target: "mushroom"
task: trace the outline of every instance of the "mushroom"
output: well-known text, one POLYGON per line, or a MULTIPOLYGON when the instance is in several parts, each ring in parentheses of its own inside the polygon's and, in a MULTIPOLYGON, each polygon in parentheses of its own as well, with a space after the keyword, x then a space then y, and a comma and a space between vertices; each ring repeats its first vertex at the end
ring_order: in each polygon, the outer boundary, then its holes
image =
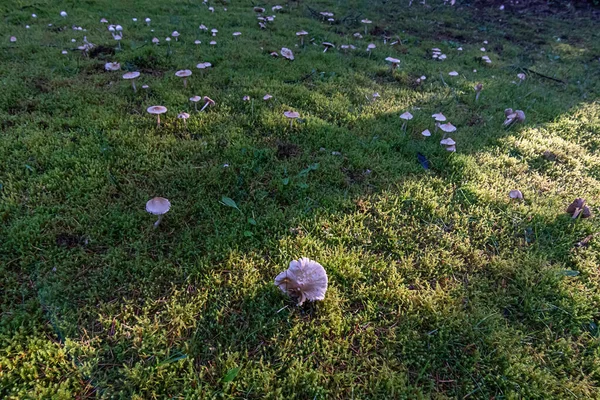
POLYGON ((367 51, 369 54, 369 58, 370 58, 372 51, 373 50, 377 47, 376 46, 374 43, 370 43, 370 45, 369 43, 367 47, 367 51))
POLYGON ((135 79, 139 77, 140 76, 140 72, 134 71, 133 72, 129 72, 124 74, 123 77, 123 79, 127 80, 131 80, 133 89, 135 93, 137 91, 135 83, 135 79))
POLYGON ((361 19, 361 24, 362 22, 365 26, 365 37, 367 34, 367 28, 368 24, 370 24, 373 22, 367 19, 363 19, 362 21, 361 19))
POLYGON ((152 39, 152 43, 156 44, 157 46, 159 43, 159 39, 155 37, 152 39))
POLYGON ((446 117, 441 113, 437 113, 432 115, 432 117, 436 120, 434 121, 442 122, 446 121, 446 117))
POLYGON ((17 40, 18 39, 14 36, 11 36, 9 40, 11 43, 15 43, 17 40))
POLYGON ((329 48, 335 48, 335 45, 329 42, 323 42, 322 44, 324 47, 324 51, 322 52, 326 52, 329 48))
POLYGON ((270 54, 271 56, 277 58, 275 57, 279 57, 279 54, 278 53, 274 51, 275 52, 271 52, 270 54))
POLYGON ((524 112, 521 110, 517 110, 513 112, 513 110, 509 108, 505 110, 505 113, 506 119, 503 124, 505 126, 510 126, 514 123, 518 121, 519 122, 524 122, 526 118, 524 112))
POLYGON ((267 101, 273 98, 273 96, 269 94, 266 94, 263 98, 264 101, 267 101))
POLYGON ((250 96, 246 95, 244 96, 243 96, 242 100, 245 101, 250 101, 251 97, 250 99, 250 96))
POLYGON ((284 8, 280 5, 276 5, 272 7, 272 11, 274 12, 282 9, 284 8))
POLYGON ((157 125, 159 128, 160 124, 160 114, 166 113, 167 112, 167 108, 163 106, 151 106, 147 108, 147 112, 154 115, 157 115, 157 125))
POLYGON ((178 37, 181 35, 176 31, 173 31, 171 35, 173 37, 177 40, 175 41, 178 41, 178 37))
POLYGON ((363 37, 360 33, 356 32, 358 33, 354 33, 353 36, 354 37, 358 39, 362 39, 363 37))
POLYGON ((208 28, 203 24, 202 23, 199 27, 200 30, 204 31, 208 31, 208 28))
POLYGON ((280 52, 283 57, 291 61, 295 60, 294 59, 294 56, 292 51, 288 48, 283 47, 280 52))
POLYGON ((184 125, 187 129, 187 119, 191 116, 188 113, 182 112, 183 113, 179 113, 177 117, 178 119, 182 119, 184 121, 184 125))
POLYGON ((210 45, 214 46, 215 45, 218 43, 215 41, 210 41, 209 44, 210 45))
POLYGON ((117 71, 121 69, 120 63, 116 62, 110 62, 105 64, 105 70, 108 71, 117 71))
POLYGON ((210 105, 211 106, 215 105, 215 101, 204 95, 203 100, 205 103, 203 107, 202 107, 200 111, 202 111, 210 105))
POLYGON ((390 70, 392 71, 397 68, 401 60, 390 57, 388 57, 384 60, 391 63, 390 70))
POLYGON ((253 10, 255 12, 259 14, 260 14, 265 12, 265 8, 259 7, 254 7, 253 10))
POLYGON ((491 64, 492 62, 490 58, 488 57, 490 56, 485 55, 487 56, 482 56, 482 60, 484 60, 487 64, 491 64))
POLYGON ((235 38, 239 37, 242 33, 240 32, 234 32, 233 34, 234 38, 235 38))
POLYGON ((447 74, 450 76, 458 76, 459 74, 459 73, 455 71, 452 71, 447 74))
POLYGON ((431 136, 431 132, 427 129, 423 131, 422 130, 421 134, 426 137, 430 137, 431 136))
POLYGON ((520 74, 517 74, 518 79, 519 77, 519 84, 520 84, 526 79, 526 75, 523 73, 519 73, 520 74))
POLYGON ((455 148, 456 143, 452 138, 448 137, 441 140, 440 143, 443 147, 444 146, 447 151, 454 152, 456 151, 456 146, 455 148))
POLYGON ((203 99, 199 96, 194 96, 188 99, 194 103, 195 111, 198 112, 197 107, 197 103, 203 99))
POLYGON ((438 123, 436 126, 440 128, 444 133, 445 131, 444 137, 446 133, 451 133, 456 131, 456 127, 450 123, 448 122, 448 123, 439 125, 441 124, 438 123))
POLYGON ((304 45, 304 36, 308 35, 308 32, 307 32, 303 30, 302 31, 296 32, 296 36, 300 38, 300 45, 304 45))
POLYGON ((372 101, 376 101, 377 99, 381 97, 379 93, 377 92, 376 92, 372 94, 372 101))
POLYGON ((178 77, 183 78, 184 89, 185 88, 187 87, 187 78, 192 75, 192 71, 190 70, 180 70, 175 73, 175 75, 178 77))
POLYGON ((218 30, 213 28, 212 30, 211 28, 211 32, 213 37, 216 36, 217 32, 218 34, 218 30))
POLYGON ((405 132, 406 132, 407 122, 413 118, 413 116, 410 112, 406 112, 402 114, 401 113, 400 118, 404 120, 404 122, 401 129, 405 132))
POLYGON ((477 83, 479 84, 475 85, 474 89, 476 93, 476 101, 478 101, 478 99, 483 88, 483 87, 482 83, 477 83))
POLYGON ((168 199, 161 197, 155 197, 151 199, 146 203, 146 211, 151 214, 158 216, 158 220, 153 224, 154 228, 158 227, 162 220, 163 215, 167 213, 170 209, 171 205, 168 199))
POLYGON ((151 19, 150 18, 146 18, 145 21, 148 27, 150 25, 151 19))
POLYGON ((195 40, 194 43, 196 45, 200 45, 201 43, 201 41, 199 40, 195 40))
POLYGON ((586 204, 586 200, 582 198, 577 198, 570 204, 566 210, 568 214, 572 215, 572 218, 578 218, 581 214, 581 218, 587 218, 591 217, 591 211, 586 204))
POLYGON ((280 290, 290 296, 298 299, 297 305, 301 306, 306 300, 310 301, 323 300, 328 286, 328 280, 326 272, 322 265, 315 261, 305 258, 291 261, 287 270, 282 272, 276 276, 274 283, 280 290))
POLYGON ((289 120, 290 118, 290 127, 291 129, 293 125, 293 121, 298 118, 300 116, 298 112, 292 111, 285 111, 284 114, 289 120))
POLYGON ((514 199, 522 200, 523 199, 523 195, 521 191, 519 190, 510 190, 509 194, 509 198, 514 199))
POLYGON ((211 67, 213 65, 209 62, 202 62, 204 63, 200 63, 195 66, 199 69, 203 70, 211 67))
POLYGON ((64 18, 67 17, 67 13, 65 11, 61 11, 60 14, 60 16, 64 18))

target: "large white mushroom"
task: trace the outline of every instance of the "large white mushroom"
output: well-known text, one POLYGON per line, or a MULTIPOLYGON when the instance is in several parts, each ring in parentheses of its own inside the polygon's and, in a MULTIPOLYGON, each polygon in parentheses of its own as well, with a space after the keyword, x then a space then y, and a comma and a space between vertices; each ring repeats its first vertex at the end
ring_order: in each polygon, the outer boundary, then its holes
POLYGON ((288 48, 283 47, 280 52, 283 57, 291 61, 295 60, 294 59, 294 55, 292 51, 288 48))
POLYGON ((276 276, 274 283, 280 290, 290 296, 298 299, 298 307, 306 301, 324 300, 328 285, 328 278, 325 270, 322 265, 315 261, 305 258, 291 261, 287 270, 282 272, 276 276))

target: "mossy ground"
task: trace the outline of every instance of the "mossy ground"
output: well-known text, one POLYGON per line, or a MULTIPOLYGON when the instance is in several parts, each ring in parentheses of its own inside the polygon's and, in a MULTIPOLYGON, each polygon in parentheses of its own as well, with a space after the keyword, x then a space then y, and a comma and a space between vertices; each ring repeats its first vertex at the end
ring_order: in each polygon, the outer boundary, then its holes
POLYGON ((64 1, 3 1, 0 31, 0 398, 342 398, 600 398, 599 294, 600 237, 594 236, 582 247, 575 244, 600 231, 597 218, 573 220, 563 211, 575 197, 585 197, 596 214, 600 203, 600 23, 584 13, 548 16, 438 3, 331 1, 288 3, 266 30, 260 30, 250 1, 215 3, 213 14, 199 1, 64 1), (298 308, 273 285, 273 277, 301 255, 320 261, 329 273, 330 286, 325 300, 298 308), (419 132, 432 126, 434 112, 443 112, 456 127, 457 153, 448 153, 439 145, 440 131, 425 139, 419 132), (173 207, 157 230, 143 206, 153 196, 169 197, 173 207), (102 71, 107 61, 119 61, 124 69, 142 71, 137 87, 148 83, 150 90, 134 92, 120 74, 102 71), (319 45, 296 46, 295 31, 307 30, 316 43, 355 44, 357 51, 323 51, 319 45), (503 129, 505 107, 525 110, 526 123, 503 129), (121 51, 99 19, 103 17, 124 27, 121 51), (213 97, 217 105, 197 114, 187 99, 194 95, 213 97), (169 107, 160 129, 144 110, 155 103, 169 107), (73 50, 85 36, 101 49, 88 58, 73 50), (294 63, 268 55, 286 45, 297 55, 294 63), (173 72, 186 67, 194 71, 186 90, 173 72), (353 39, 363 17, 373 21, 364 40, 353 39), (334 11, 336 23, 323 23, 312 11, 334 11), (198 25, 219 29, 214 48, 198 25), (439 46, 449 58, 441 63, 431 59, 430 48, 439 46), (401 59, 400 69, 391 74, 383 58, 390 56, 401 59), (381 38, 387 31, 403 40, 398 46, 384 45, 381 38), (291 127, 282 113, 291 108, 303 119, 291 127), (398 115, 407 110, 415 116, 403 133, 398 115), (516 203, 508 198, 509 189, 521 189, 526 200, 516 203), (429 158, 432 168, 425 171, 417 161, 417 152, 429 158), (186 128, 175 117, 180 110, 192 113, 186 128), (194 65, 209 60, 214 66, 202 74, 194 65), (168 46, 164 40, 174 29, 182 35, 168 46), (480 100, 475 103, 474 84, 484 83, 480 100), (222 204, 223 195, 234 200, 239 210, 222 204), (494 63, 482 64, 482 45, 494 63), (364 50, 370 41, 378 45, 370 57, 364 50), (528 73, 523 84, 516 84, 518 72, 528 73), (275 97, 268 104, 261 99, 267 92, 275 97), (157 47, 149 42, 154 35, 162 41, 157 47), (526 68, 565 83, 530 73, 526 68))

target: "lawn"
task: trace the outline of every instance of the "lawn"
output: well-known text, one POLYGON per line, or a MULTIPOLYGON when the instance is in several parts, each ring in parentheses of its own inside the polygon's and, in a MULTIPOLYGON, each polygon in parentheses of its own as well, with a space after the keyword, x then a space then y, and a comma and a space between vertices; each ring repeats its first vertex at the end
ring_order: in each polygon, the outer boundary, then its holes
POLYGON ((59 398, 390 399, 395 398, 600 399, 600 101, 600 19, 597 12, 556 5, 555 9, 480 7, 459 1, 454 7, 439 0, 420 2, 337 0, 281 3, 282 10, 271 11, 276 2, 173 0, 108 1, 4 0, 0 10, 0 399, 59 398), (330 279, 325 299, 299 305, 274 285, 274 277, 300 256, 322 263, 330 279), (456 152, 446 151, 432 115, 442 112, 455 127, 456 152), (171 208, 157 228, 144 206, 155 195, 170 199, 171 208), (592 218, 572 218, 565 210, 579 196, 591 207, 592 218), (527 118, 504 127, 506 109, 522 110, 527 118), (275 18, 260 29, 253 7, 259 5, 275 18), (189 97, 208 96, 216 102, 199 113, 189 97), (159 125, 146 108, 157 105, 168 107, 159 125), (101 19, 123 27, 119 45, 101 19), (139 71, 135 92, 123 73, 139 71), (175 71, 191 69, 186 88, 175 71), (269 53, 292 49, 294 61, 269 53), (107 62, 120 62, 120 71, 104 71, 107 62), (85 39, 95 47, 86 52, 77 49, 85 39), (520 190, 524 199, 510 199, 509 190, 520 190), (286 110, 300 113, 294 122, 284 117, 286 110), (308 31, 302 46, 295 32, 308 31), (185 123, 176 116, 183 111, 191 114, 185 123), (414 117, 405 123, 399 116, 408 111, 414 117), (436 47, 447 59, 431 57, 436 47), (387 57, 401 60, 393 70, 387 57), (319 13, 334 12, 333 22, 319 13), (483 84, 478 100, 473 87, 483 84), (324 52, 323 41, 336 45, 324 52), (181 36, 166 41, 174 30, 181 36))

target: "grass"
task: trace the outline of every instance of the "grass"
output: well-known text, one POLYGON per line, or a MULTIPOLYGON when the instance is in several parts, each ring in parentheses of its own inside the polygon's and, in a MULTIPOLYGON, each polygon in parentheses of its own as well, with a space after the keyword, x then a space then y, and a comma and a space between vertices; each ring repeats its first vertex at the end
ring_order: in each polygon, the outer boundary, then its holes
POLYGON ((460 398, 531 399, 600 397, 599 290, 600 241, 595 235, 582 247, 575 244, 600 231, 597 218, 573 220, 563 211, 575 197, 585 197, 596 214, 600 203, 600 25, 591 13, 567 11, 565 15, 523 14, 462 4, 452 8, 436 2, 426 5, 341 0, 286 4, 266 30, 259 30, 250 1, 214 3, 214 14, 198 1, 66 2, 8 0, 1 5, 0 81, 0 398, 75 398, 460 398), (301 255, 320 261, 329 274, 330 286, 324 301, 297 307, 273 285, 273 277, 301 255), (439 145, 440 131, 425 139, 419 132, 432 128, 434 112, 443 112, 456 127, 457 153, 448 153, 439 145), (157 230, 143 204, 154 195, 170 198, 173 207, 157 230), (295 31, 307 30, 315 42, 352 43, 359 48, 346 54, 337 49, 323 53, 319 45, 296 46, 295 31), (107 61, 120 61, 123 71, 142 71, 137 93, 116 73, 102 71, 107 61), (524 110, 528 120, 509 129, 502 128, 505 107, 524 110), (121 51, 99 20, 103 17, 125 28, 121 51), (187 99, 193 95, 210 96, 217 104, 198 114, 187 99), (158 103, 169 108, 160 129, 145 109, 158 103), (85 36, 102 50, 86 58, 74 49, 85 36), (369 35, 360 41, 351 37, 365 17, 373 20, 369 35), (295 62, 268 56, 285 45, 295 51, 295 62), (310 10, 335 12, 336 23, 323 23, 310 10), (194 70, 186 90, 174 72, 186 68, 194 70), (400 36, 402 44, 391 47, 380 40, 384 32, 400 36), (449 58, 441 63, 430 59, 430 48, 440 47, 449 58), (200 24, 219 29, 213 49, 210 35, 198 30, 200 24), (404 134, 398 116, 407 110, 414 115, 404 134), (390 55, 403 61, 393 74, 383 60, 390 55), (516 203, 508 198, 509 189, 521 189, 526 200, 516 203), (282 112, 292 109, 302 118, 291 127, 282 112), (175 117, 182 110, 191 113, 186 129, 175 117), (425 171, 417 160, 417 152, 427 156, 432 167, 425 171), (168 46, 163 39, 175 29, 182 35, 168 46), (478 103, 472 87, 480 81, 485 86, 478 103), (203 73, 193 66, 204 60, 214 65, 203 73), (480 61, 482 45, 493 62, 487 66, 480 61), (378 45, 370 58, 364 50, 370 41, 378 45), (518 72, 527 72, 526 81, 516 85, 518 72), (268 103, 261 100, 267 92, 275 97, 268 103))

